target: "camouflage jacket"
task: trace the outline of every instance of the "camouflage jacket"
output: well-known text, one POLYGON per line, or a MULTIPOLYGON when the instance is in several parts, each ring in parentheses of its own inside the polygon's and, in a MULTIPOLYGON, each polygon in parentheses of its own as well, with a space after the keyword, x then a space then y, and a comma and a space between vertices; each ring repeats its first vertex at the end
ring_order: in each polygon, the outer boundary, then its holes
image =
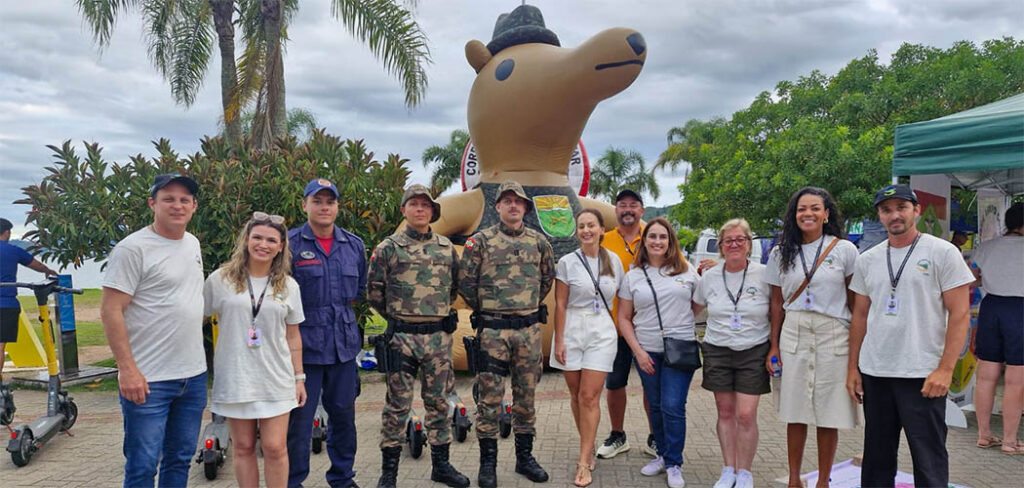
POLYGON ((423 234, 408 228, 395 232, 376 247, 370 259, 367 288, 367 299, 370 305, 384 316, 414 322, 434 321, 447 316, 451 305, 456 297, 459 264, 454 245, 445 237, 429 231, 423 234))
POLYGON ((478 311, 509 312, 520 312, 531 313, 537 310, 541 302, 551 289, 555 273, 555 264, 551 244, 538 232, 525 226, 515 231, 500 222, 473 235, 466 241, 459 270, 459 293, 470 307, 478 311))

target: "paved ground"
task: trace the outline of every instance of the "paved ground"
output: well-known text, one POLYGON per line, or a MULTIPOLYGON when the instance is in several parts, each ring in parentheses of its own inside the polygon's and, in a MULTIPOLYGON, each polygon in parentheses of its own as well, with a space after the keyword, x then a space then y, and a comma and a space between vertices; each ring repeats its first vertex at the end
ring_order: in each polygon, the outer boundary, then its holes
MULTIPOLYGON (((120 486, 123 469, 121 419, 115 393, 80 393, 75 395, 81 414, 72 436, 56 437, 23 468, 15 468, 5 451, 0 462, 0 487, 102 488, 120 486)), ((547 486, 570 486, 579 447, 564 383, 559 373, 545 373, 538 395, 538 432, 535 454, 553 476, 547 486)), ((950 429, 947 445, 951 456, 951 481, 977 488, 996 487, 1001 488, 1024 487, 1024 456, 1009 457, 994 450, 975 449, 976 426, 973 414, 968 414, 971 429, 950 429)), ((695 379, 689 400, 684 472, 688 487, 710 487, 717 478, 721 464, 714 427, 716 418, 712 394, 699 388, 699 379, 695 379)), ((639 384, 635 371, 631 380, 627 431, 634 449, 611 460, 598 460, 593 487, 663 487, 665 477, 645 478, 638 471, 649 459, 639 448, 646 435, 639 384)), ((357 481, 364 487, 375 486, 381 462, 377 445, 384 389, 381 383, 366 383, 358 401, 357 424, 360 448, 356 458, 357 481)), ((761 437, 753 471, 757 486, 765 487, 786 474, 785 427, 776 420, 770 395, 763 397, 760 412, 761 437)), ((400 466, 399 486, 443 486, 429 482, 429 453, 416 460, 404 453, 400 466)), ((534 485, 515 473, 512 438, 499 440, 499 487, 525 487, 534 485)), ((479 459, 477 445, 471 433, 466 443, 452 445, 452 462, 474 481, 479 459)), ((38 411, 44 400, 43 392, 17 390, 18 421, 26 421, 38 411)), ((199 465, 193 465, 190 486, 211 488, 235 486, 229 460, 215 481, 206 481, 199 465)), ((862 451, 862 429, 841 433, 837 461, 848 459, 862 451)), ((327 487, 323 477, 328 461, 325 453, 312 456, 312 473, 306 487, 327 487)), ((812 440, 805 455, 804 471, 811 471, 816 454, 812 440)), ((911 471, 909 452, 904 445, 900 453, 900 470, 911 471)), ((461 377, 458 390, 469 400, 469 378, 461 377)), ((607 418, 603 418, 598 437, 608 434, 607 418)))

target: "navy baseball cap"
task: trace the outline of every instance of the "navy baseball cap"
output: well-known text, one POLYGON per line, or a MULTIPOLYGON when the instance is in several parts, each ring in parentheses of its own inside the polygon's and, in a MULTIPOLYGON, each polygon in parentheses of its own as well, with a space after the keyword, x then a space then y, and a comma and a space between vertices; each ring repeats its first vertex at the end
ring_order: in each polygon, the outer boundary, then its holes
POLYGON ((627 197, 631 197, 638 201, 641 205, 645 205, 642 198, 637 192, 629 189, 624 189, 619 192, 615 198, 614 203, 618 203, 622 199, 627 197))
POLYGON ((177 172, 173 172, 171 173, 163 174, 156 176, 150 190, 151 196, 155 198, 157 191, 171 183, 179 183, 185 186, 194 197, 198 194, 199 186, 196 181, 177 172))
POLYGON ((335 185, 327 179, 321 178, 317 178, 310 181, 306 186, 304 191, 303 198, 307 197, 320 191, 325 189, 330 191, 336 199, 339 197, 339 193, 335 185))
POLYGON ((900 184, 887 186, 877 191, 875 195, 873 206, 876 207, 885 200, 896 198, 909 201, 916 205, 919 203, 916 196, 912 189, 908 185, 900 184))

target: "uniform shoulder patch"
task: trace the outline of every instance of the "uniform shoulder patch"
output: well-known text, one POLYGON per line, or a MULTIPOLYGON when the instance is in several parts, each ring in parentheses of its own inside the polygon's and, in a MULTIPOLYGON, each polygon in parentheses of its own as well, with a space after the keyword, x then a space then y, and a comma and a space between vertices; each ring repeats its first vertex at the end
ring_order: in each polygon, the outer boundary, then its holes
POLYGON ((468 238, 463 246, 467 249, 471 249, 473 248, 475 244, 475 240, 472 238, 468 238))
POLYGON ((377 254, 377 250, 375 249, 372 253, 370 257, 370 261, 375 261, 377 254))

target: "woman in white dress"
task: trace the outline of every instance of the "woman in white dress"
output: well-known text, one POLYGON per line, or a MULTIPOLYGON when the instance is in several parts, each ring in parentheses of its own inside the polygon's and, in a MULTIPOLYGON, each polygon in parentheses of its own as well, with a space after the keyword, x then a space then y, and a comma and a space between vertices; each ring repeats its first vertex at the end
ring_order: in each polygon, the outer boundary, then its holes
POLYGON ((301 353, 302 348, 298 325, 304 319, 298 285, 290 276, 287 231, 282 217, 256 211, 239 236, 230 260, 207 278, 204 289, 205 316, 218 315, 219 332, 214 359, 214 379, 211 412, 227 417, 232 440, 232 461, 238 485, 244 487, 257 487, 260 483, 255 447, 258 428, 264 463, 264 474, 266 487, 286 487, 288 474, 287 433, 289 412, 306 401, 301 353))
POLYGON ((562 370, 570 393, 573 416, 580 435, 580 450, 574 482, 576 486, 588 486, 592 480, 590 471, 595 468, 594 460, 596 431, 600 418, 600 397, 607 373, 611 371, 617 350, 617 331, 611 316, 610 308, 623 274, 622 265, 618 257, 601 246, 605 230, 601 214, 594 209, 585 209, 576 216, 576 234, 581 248, 563 256, 556 265, 554 332, 550 366, 562 370))
POLYGON ((771 349, 765 363, 765 370, 771 372, 771 357, 776 356, 782 369, 779 412, 780 419, 787 424, 787 445, 789 468, 789 486, 800 486, 801 463, 809 425, 815 425, 818 450, 818 488, 827 487, 838 443, 838 429, 852 429, 856 424, 856 408, 845 388, 852 298, 848 288, 858 253, 856 247, 846 239, 841 224, 842 220, 830 194, 822 188, 805 187, 795 193, 789 201, 778 243, 771 253, 765 272, 765 281, 772 285, 771 310, 771 349))

